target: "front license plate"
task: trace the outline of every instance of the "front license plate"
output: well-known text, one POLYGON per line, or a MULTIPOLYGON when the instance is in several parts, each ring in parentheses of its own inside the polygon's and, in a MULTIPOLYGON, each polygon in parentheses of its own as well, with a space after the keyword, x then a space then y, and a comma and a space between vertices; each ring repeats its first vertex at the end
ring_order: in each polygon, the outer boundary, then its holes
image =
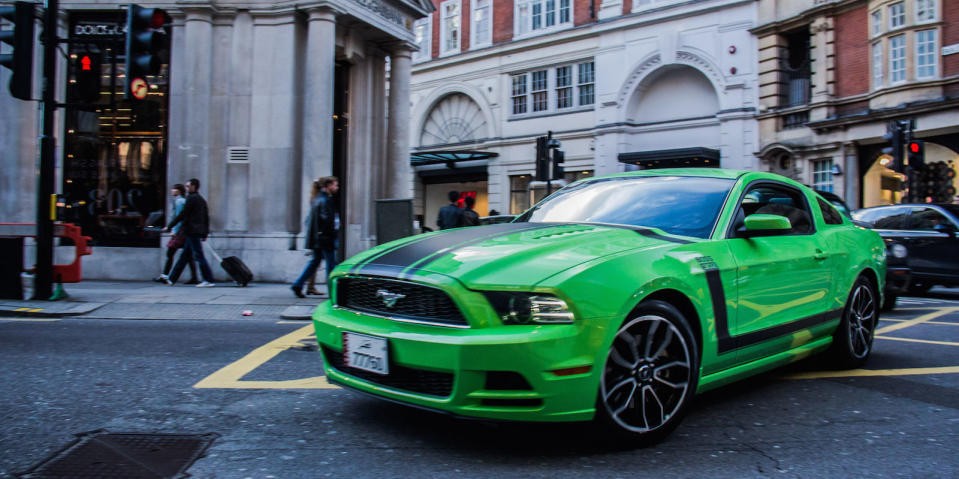
POLYGON ((378 337, 343 331, 344 359, 345 364, 350 367, 384 375, 389 374, 387 346, 387 339, 378 337))

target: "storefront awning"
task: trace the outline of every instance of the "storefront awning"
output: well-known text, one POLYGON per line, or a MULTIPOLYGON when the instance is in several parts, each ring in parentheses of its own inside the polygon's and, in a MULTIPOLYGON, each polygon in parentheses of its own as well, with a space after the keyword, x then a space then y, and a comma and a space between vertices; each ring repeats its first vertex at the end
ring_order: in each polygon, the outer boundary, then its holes
POLYGON ((689 167, 719 167, 720 154, 719 150, 700 147, 687 148, 624 153, 619 154, 618 158, 619 162, 635 164, 645 169, 689 167))
POLYGON ((411 153, 411 166, 417 166, 439 164, 444 164, 449 168, 455 168, 455 164, 459 162, 479 160, 486 160, 490 158, 497 157, 499 153, 479 151, 424 151, 411 153))

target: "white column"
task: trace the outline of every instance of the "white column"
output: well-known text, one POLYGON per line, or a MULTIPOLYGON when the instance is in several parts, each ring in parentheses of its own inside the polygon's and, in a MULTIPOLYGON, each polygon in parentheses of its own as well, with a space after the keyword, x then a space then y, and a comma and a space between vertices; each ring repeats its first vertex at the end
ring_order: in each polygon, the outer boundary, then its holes
POLYGON ((316 8, 309 10, 304 91, 302 160, 302 219, 307 216, 309 208, 308 198, 312 181, 322 176, 332 175, 333 167, 332 149, 333 145, 333 106, 336 32, 336 12, 328 8, 316 8))
POLYGON ((201 180, 201 193, 206 197, 209 189, 210 149, 210 101, 212 93, 212 52, 213 12, 211 8, 191 7, 186 10, 182 39, 174 35, 174 65, 171 65, 171 106, 170 151, 167 176, 169 184, 182 183, 193 176, 201 180), (188 44, 206 46, 190 48, 188 44))
POLYGON ((404 43, 395 47, 391 55, 389 106, 389 117, 387 133, 388 152, 387 179, 387 198, 413 198, 413 174, 409 159, 410 117, 410 100, 411 62, 412 48, 404 43))

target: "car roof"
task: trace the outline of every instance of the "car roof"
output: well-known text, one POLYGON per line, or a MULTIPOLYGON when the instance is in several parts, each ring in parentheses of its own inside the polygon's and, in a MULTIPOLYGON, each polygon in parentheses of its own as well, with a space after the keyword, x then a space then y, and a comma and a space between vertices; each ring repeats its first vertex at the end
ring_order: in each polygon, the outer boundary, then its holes
POLYGON ((665 168, 661 169, 657 169, 634 171, 598 176, 594 178, 644 176, 650 177, 661 176, 703 177, 717 178, 737 179, 746 174, 752 172, 744 170, 738 170, 714 168, 665 168))

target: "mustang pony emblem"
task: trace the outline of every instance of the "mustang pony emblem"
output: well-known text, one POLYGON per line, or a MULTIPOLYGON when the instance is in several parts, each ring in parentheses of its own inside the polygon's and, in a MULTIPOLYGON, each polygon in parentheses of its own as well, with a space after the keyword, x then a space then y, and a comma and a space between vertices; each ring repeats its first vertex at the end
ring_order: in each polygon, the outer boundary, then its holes
POLYGON ((384 304, 387 308, 392 308, 396 303, 399 300, 406 297, 404 294, 394 293, 384 289, 381 289, 376 292, 376 297, 382 299, 384 304))

